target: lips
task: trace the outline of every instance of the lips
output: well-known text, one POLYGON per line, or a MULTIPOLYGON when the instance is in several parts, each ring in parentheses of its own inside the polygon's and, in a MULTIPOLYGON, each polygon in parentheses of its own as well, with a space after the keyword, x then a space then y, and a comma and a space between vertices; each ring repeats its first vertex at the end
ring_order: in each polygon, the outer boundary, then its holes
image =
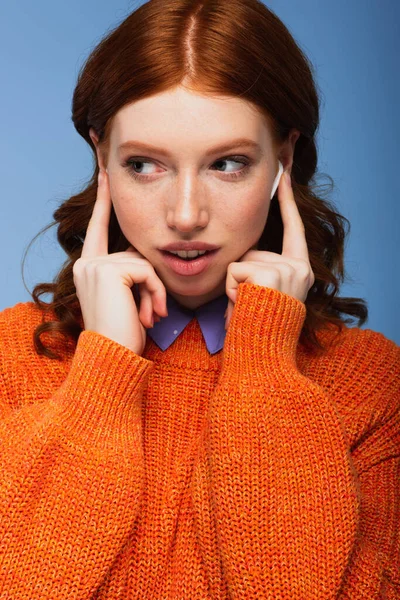
MULTIPOLYGON (((198 254, 197 256, 193 257, 182 257, 176 254, 171 251, 162 251, 167 253, 182 259, 183 260, 194 260, 199 257, 207 254, 212 251, 205 251, 201 250, 199 251, 195 250, 198 252, 200 252, 203 254, 198 254)), ((192 251, 188 251, 186 252, 190 252, 192 251)))
POLYGON ((165 262, 176 274, 188 276, 198 275, 203 272, 209 267, 210 267, 218 250, 207 252, 203 255, 190 260, 183 259, 167 251, 161 251, 161 254, 165 262))
POLYGON ((168 244, 158 249, 164 251, 189 251, 193 250, 204 251, 211 251, 219 249, 220 247, 216 245, 204 242, 196 241, 198 242, 189 242, 179 241, 181 242, 176 242, 168 244))

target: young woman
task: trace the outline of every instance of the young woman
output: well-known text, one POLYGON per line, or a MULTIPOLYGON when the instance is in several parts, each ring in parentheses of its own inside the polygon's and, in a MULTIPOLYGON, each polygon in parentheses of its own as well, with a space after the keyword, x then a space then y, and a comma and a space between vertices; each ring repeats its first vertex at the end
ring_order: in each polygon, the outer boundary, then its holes
POLYGON ((138 8, 94 49, 80 73, 73 99, 73 123, 94 152, 95 168, 89 185, 55 211, 59 241, 69 258, 53 283, 35 286, 32 302, 21 303, 0 312, 1 460, 0 598, 40 600, 213 599, 375 599, 399 597, 400 347, 377 332, 359 329, 368 316, 363 301, 337 296, 343 279, 344 219, 317 195, 314 177, 317 165, 315 137, 319 122, 319 101, 310 65, 282 22, 258 0, 151 0, 138 8), (358 327, 350 327, 343 314, 359 317, 358 327), (54 294, 49 305, 38 299, 45 291, 54 294))

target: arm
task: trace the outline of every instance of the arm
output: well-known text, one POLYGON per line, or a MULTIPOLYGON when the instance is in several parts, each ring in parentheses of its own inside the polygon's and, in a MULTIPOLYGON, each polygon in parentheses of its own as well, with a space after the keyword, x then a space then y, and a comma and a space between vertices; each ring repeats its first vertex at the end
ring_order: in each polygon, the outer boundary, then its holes
MULTIPOLYGON (((399 388, 400 376, 397 380, 396 400, 397 410, 386 419, 379 423, 357 448, 352 455, 357 470, 360 501, 360 518, 357 536, 337 600, 357 600, 365 597, 371 600, 398 600, 400 596, 400 425, 400 399, 399 388)), ((400 366, 400 354, 398 350, 397 371, 400 366)))
MULTIPOLYGON (((208 493, 210 510, 207 518, 215 524, 223 571, 232 598, 254 599, 273 598, 330 599, 337 598, 344 578, 351 577, 348 571, 356 546, 362 543, 365 513, 356 472, 341 420, 333 402, 322 388, 300 373, 296 366, 296 348, 305 316, 305 305, 290 296, 265 287, 244 284, 239 286, 238 298, 225 342, 222 372, 213 396, 193 479, 193 496, 195 506, 208 493)), ((394 495, 397 486, 392 465, 388 493, 394 495)), ((395 509, 392 504, 386 516, 393 519, 395 509)), ((378 564, 375 559, 364 568, 375 568, 378 564)))
POLYGON ((0 594, 7 592, 9 598, 28 597, 33 600, 89 598, 101 581, 133 526, 138 510, 145 477, 143 456, 140 401, 152 364, 124 347, 95 332, 83 331, 79 338, 68 376, 50 399, 10 411, 5 407, 12 390, 5 382, 10 380, 6 373, 1 373, 0 388, 4 417, 0 424, 1 475, 0 482, 0 594))

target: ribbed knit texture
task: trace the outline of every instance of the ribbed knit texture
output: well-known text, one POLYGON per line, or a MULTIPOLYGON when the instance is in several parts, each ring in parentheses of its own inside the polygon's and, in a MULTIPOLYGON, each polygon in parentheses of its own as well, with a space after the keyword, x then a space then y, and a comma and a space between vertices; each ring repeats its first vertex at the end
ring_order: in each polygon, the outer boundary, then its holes
MULTIPOLYGON (((143 357, 94 331, 83 331, 76 345, 59 342, 53 349, 63 350, 66 361, 51 360, 35 353, 32 335, 43 316, 32 302, 21 303, 0 312, 0 600, 206 600, 400 599, 400 347, 378 332, 346 327, 326 353, 317 357, 298 343, 306 312, 305 304, 277 290, 241 283, 223 351, 209 354, 195 318, 165 353, 148 337, 143 357)), ((317 335, 328 343, 336 331, 330 327, 317 335)))

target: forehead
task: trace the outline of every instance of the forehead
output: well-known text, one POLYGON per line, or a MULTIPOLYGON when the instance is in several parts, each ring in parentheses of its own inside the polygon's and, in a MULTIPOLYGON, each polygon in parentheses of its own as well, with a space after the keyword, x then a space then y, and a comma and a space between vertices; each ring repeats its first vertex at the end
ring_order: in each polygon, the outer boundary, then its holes
POLYGON ((156 144, 171 144, 175 139, 180 142, 187 139, 193 144, 197 143, 210 145, 214 142, 228 141, 235 138, 248 137, 265 146, 271 145, 272 139, 270 126, 264 115, 252 104, 239 98, 207 95, 193 92, 179 87, 126 105, 115 114, 111 129, 111 143, 121 144, 133 138, 156 144))

